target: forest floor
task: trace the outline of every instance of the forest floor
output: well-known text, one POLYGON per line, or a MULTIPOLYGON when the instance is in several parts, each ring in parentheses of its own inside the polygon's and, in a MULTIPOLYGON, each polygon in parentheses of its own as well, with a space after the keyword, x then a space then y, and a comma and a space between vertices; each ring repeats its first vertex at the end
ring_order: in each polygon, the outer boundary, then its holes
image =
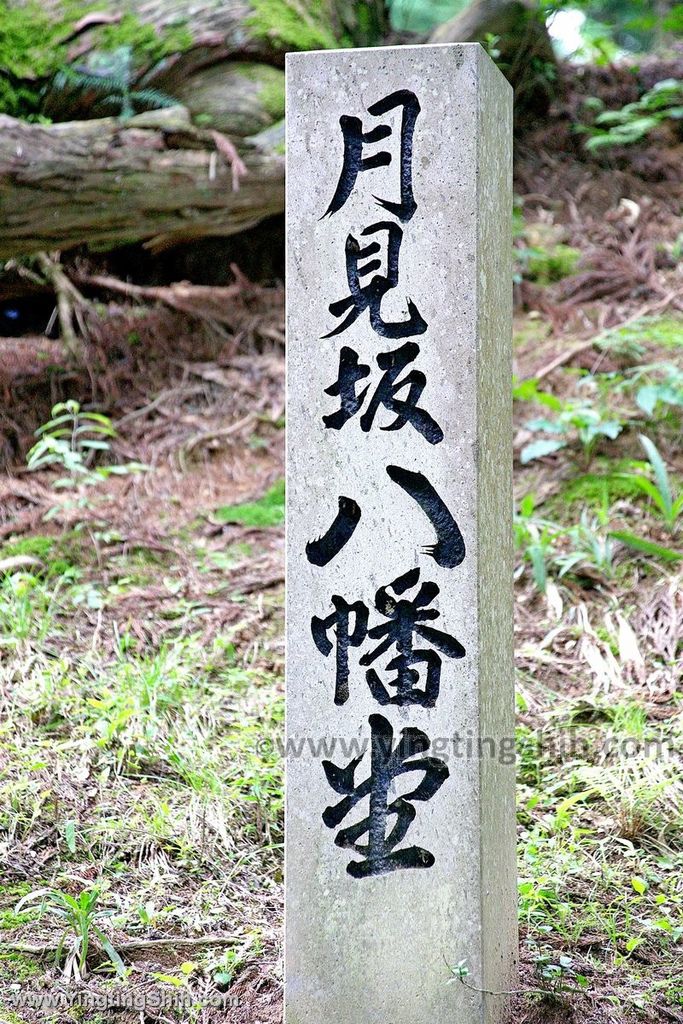
MULTIPOLYGON (((68 368, 60 344, 41 338, 1 339, 5 470, 0 489, 0 1023, 169 1021, 271 1024, 281 1020, 283 620, 283 292, 240 284, 221 317, 198 321, 168 306, 119 300, 95 311, 101 322, 83 372, 68 368), (66 397, 111 418, 116 434, 101 437, 98 465, 118 473, 26 467, 32 433, 66 397), (78 939, 90 939, 88 958, 80 963, 78 939)), ((514 1012, 515 1024, 683 1022, 683 668, 683 446, 683 279, 680 176, 673 143, 598 164, 582 160, 559 112, 553 153, 529 136, 519 148, 516 191, 515 466, 517 733, 521 981, 514 1012)))

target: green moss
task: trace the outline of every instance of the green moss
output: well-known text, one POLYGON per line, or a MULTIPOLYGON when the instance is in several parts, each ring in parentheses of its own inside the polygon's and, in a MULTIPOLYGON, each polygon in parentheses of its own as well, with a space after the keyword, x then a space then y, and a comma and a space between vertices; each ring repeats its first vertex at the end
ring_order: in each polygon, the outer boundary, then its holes
POLYGON ((609 332, 605 337, 612 347, 620 343, 625 344, 632 343, 670 349, 683 347, 683 317, 663 316, 661 317, 647 317, 637 321, 628 326, 609 332))
POLYGON ((61 25, 52 24, 38 3, 29 3, 21 7, 9 7, 6 0, 0 0, 0 112, 15 116, 26 116, 35 115, 39 109, 40 97, 39 88, 33 88, 22 80, 44 79, 54 74, 64 60, 65 46, 59 42, 61 25))
POLYGON ((62 538, 57 538, 38 535, 7 544, 0 548, 0 557, 7 557, 26 556, 36 558, 44 563, 49 577, 62 576, 71 571, 79 564, 85 542, 82 538, 76 537, 72 534, 65 534, 62 538))
POLYGON ((0 549, 0 554, 3 558, 8 557, 25 556, 37 558, 43 561, 48 559, 56 543, 56 539, 52 537, 42 536, 38 535, 21 539, 21 540, 5 545, 0 549))
POLYGON ((621 472, 629 473, 633 471, 628 461, 619 460, 609 463, 609 473, 589 473, 571 479, 557 497, 549 501, 546 505, 564 509, 578 506, 592 510, 599 510, 605 506, 609 507, 619 500, 633 500, 642 498, 642 492, 637 484, 631 479, 614 475, 621 472))
MULTIPOLYGON (((31 0, 22 7, 8 6, 7 0, 0 0, 0 112, 19 117, 33 118, 39 113, 41 101, 40 86, 32 87, 31 82, 48 80, 67 63, 68 43, 64 42, 70 35, 76 22, 85 15, 98 9, 97 3, 82 3, 66 0, 59 7, 60 17, 55 20, 48 17, 39 3, 31 0)), ((128 46, 139 63, 155 63, 169 54, 187 49, 192 44, 192 35, 186 25, 179 23, 159 34, 154 26, 143 22, 134 14, 126 13, 117 24, 95 28, 98 51, 106 52, 128 46)))
POLYGON ((285 116, 285 82, 284 75, 276 69, 268 69, 276 71, 277 77, 273 77, 268 81, 264 82, 258 94, 259 100, 267 114, 275 121, 278 121, 285 116))
POLYGON ((0 886, 0 904, 16 901, 33 890, 32 889, 36 887, 27 882, 17 882, 9 885, 0 886))
POLYGON ((0 1009, 0 1024, 25 1024, 25 1019, 21 1017, 13 1011, 5 1009, 0 1009))
POLYGON ((192 35, 186 25, 181 23, 171 27, 160 34, 154 26, 143 22, 134 14, 126 13, 117 24, 104 26, 100 31, 98 41, 98 48, 106 52, 125 47, 129 48, 135 57, 154 63, 173 53, 180 52, 192 46, 192 35))
POLYGON ((15 929, 22 924, 35 920, 36 913, 34 909, 16 914, 13 908, 21 898, 31 891, 33 887, 27 883, 15 883, 7 886, 0 887, 0 930, 6 931, 15 929))
POLYGON ((62 54, 54 54, 54 48, 56 30, 46 15, 37 3, 29 3, 22 7, 9 7, 6 0, 0 0, 0 67, 6 76, 18 79, 28 79, 44 77, 59 66, 62 54))
POLYGON ((297 4, 291 4, 286 0, 252 0, 253 15, 246 21, 254 37, 270 40, 278 48, 301 50, 334 49, 338 44, 326 20, 327 4, 311 3, 307 9, 297 4))
POLYGON ((547 248, 535 248, 529 250, 525 277, 542 285, 546 285, 560 280, 575 273, 581 254, 578 250, 563 244, 558 244, 547 248))
POLYGON ((263 528, 280 525, 284 522, 285 508, 285 480, 280 480, 258 501, 229 506, 224 506, 216 510, 215 514, 218 521, 226 523, 237 523, 242 525, 263 528))
POLYGON ((17 914, 11 909, 0 910, 0 930, 6 931, 15 929, 21 925, 35 920, 36 915, 34 911, 21 912, 17 914))
POLYGON ((15 953, 0 953, 0 981, 7 983, 27 981, 36 976, 42 974, 40 967, 36 962, 25 954, 15 953))

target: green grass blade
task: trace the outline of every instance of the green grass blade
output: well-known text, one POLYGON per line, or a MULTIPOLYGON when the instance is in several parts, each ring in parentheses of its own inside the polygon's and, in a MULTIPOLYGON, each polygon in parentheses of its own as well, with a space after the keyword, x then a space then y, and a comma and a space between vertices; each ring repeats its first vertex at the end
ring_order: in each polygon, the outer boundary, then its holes
POLYGON ((628 546, 638 551, 656 558, 660 558, 666 561, 673 562, 683 561, 683 553, 647 540, 629 532, 620 531, 610 532, 610 536, 628 546))
POLYGON ((64 836, 67 847, 71 854, 76 854, 76 827, 74 821, 71 820, 64 823, 64 836))
POLYGON ((44 901, 45 897, 52 894, 52 890, 48 888, 43 888, 25 894, 17 903, 14 909, 14 913, 17 914, 29 904, 38 901, 36 900, 44 901))
POLYGON ((541 592, 545 593, 547 585, 547 572, 543 550, 537 546, 531 546, 528 551, 532 567, 532 574, 535 582, 538 588, 541 592))
POLYGON ((126 977, 126 969, 122 959, 113 946, 111 942, 101 930, 93 925, 93 930, 99 942, 115 969, 117 974, 121 977, 126 977))
POLYGON ((664 504, 663 510, 668 519, 671 515, 673 503, 668 473, 666 466, 654 443, 644 435, 640 434, 639 438, 644 449, 653 468, 658 488, 664 504))
POLYGON ((79 902, 67 893, 60 892, 56 892, 52 894, 55 901, 70 909, 74 914, 78 915, 80 912, 80 906, 79 902))
POLYGON ((634 473, 620 473, 613 476, 617 479, 626 480, 635 485, 644 493, 648 496, 662 513, 666 515, 665 502, 660 492, 654 483, 645 477, 634 473))

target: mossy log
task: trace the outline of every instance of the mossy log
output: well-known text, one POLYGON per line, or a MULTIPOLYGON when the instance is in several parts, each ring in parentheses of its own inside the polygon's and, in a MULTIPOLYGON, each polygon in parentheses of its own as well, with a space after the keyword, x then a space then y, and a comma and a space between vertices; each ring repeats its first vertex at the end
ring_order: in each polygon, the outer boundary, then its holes
MULTIPOLYGON (((233 97, 240 82, 250 95, 250 108, 270 119, 282 116, 284 89, 284 53, 290 50, 326 49, 346 45, 370 45, 381 40, 388 29, 384 0, 220 0, 126 0, 106 0, 96 4, 73 0, 0 0, 0 13, 5 23, 0 45, 0 111, 20 116, 21 111, 3 104, 2 77, 6 78, 5 91, 12 87, 28 93, 32 82, 40 86, 37 112, 54 120, 73 120, 112 114, 117 95, 107 95, 107 84, 117 77, 127 79, 126 88, 132 91, 150 90, 186 102, 197 88, 206 106, 199 113, 208 125, 216 108, 221 130, 232 131, 227 100, 219 95, 220 67, 230 76, 229 87, 233 97)), ((235 124, 239 126, 243 110, 236 113, 235 124)))
POLYGON ((241 151, 247 173, 239 173, 238 157, 232 158, 229 141, 217 133, 194 127, 182 107, 140 115, 125 122, 112 118, 47 125, 32 124, 0 115, 0 259, 44 251, 67 249, 86 242, 91 248, 108 248, 145 239, 150 246, 161 247, 203 236, 235 234, 284 209, 284 160, 275 150, 257 137, 241 151))
POLYGON ((0 0, 0 9, 5 23, 0 45, 0 111, 14 116, 39 115, 55 121, 77 120, 121 114, 127 104, 137 112, 192 97, 191 112, 203 126, 238 135, 250 135, 284 116, 284 50, 336 45, 326 4, 295 0, 222 0, 221 4, 208 0, 129 0, 125 6, 112 0, 96 5, 65 0, 46 0, 38 7, 34 0, 0 0), (226 74, 226 95, 221 94, 219 83, 222 72, 226 74), (231 102, 235 103, 235 117, 231 117, 231 102), (296 18, 289 6, 296 2, 296 18))
POLYGON ((0 258, 85 244, 103 249, 141 240, 169 243, 209 234, 229 235, 283 209, 282 119, 284 115, 284 55, 287 50, 328 48, 340 45, 369 45, 380 40, 388 29, 385 0, 126 0, 125 6, 118 0, 0 0, 0 116, 0 190, 0 258), (248 169, 234 192, 231 169, 216 148, 216 132, 227 139, 217 148, 229 153, 228 138, 236 145, 248 169), (179 103, 186 113, 177 128, 179 103))

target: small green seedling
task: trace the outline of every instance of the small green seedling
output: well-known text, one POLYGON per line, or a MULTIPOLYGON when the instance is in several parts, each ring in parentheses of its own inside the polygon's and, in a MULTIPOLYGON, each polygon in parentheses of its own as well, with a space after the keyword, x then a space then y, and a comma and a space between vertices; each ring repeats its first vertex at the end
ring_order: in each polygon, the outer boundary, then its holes
POLYGON ((27 893, 17 904, 15 913, 29 906, 37 907, 41 915, 45 913, 60 919, 65 927, 55 955, 56 963, 60 960, 63 952, 67 949, 64 972, 67 977, 74 976, 77 981, 87 975, 87 957, 94 937, 119 976, 126 977, 126 969, 120 956, 97 922, 112 916, 115 911, 98 909, 99 889, 83 890, 77 898, 59 890, 44 888, 27 893))
POLYGON ((624 426, 620 421, 610 418, 587 402, 580 403, 568 402, 563 404, 558 416, 553 420, 546 418, 538 418, 528 422, 526 427, 530 430, 556 435, 552 438, 541 438, 526 445, 521 452, 520 461, 525 464, 568 447, 573 441, 578 440, 581 444, 586 465, 590 463, 599 438, 604 437, 614 440, 621 432, 624 426))
POLYGON ((522 552, 524 561, 530 563, 533 579, 540 592, 546 593, 548 578, 547 566, 555 552, 555 543, 560 531, 559 527, 535 515, 535 499, 533 494, 528 494, 521 500, 518 511, 514 517, 514 527, 516 547, 522 552))
POLYGON ((581 515, 580 522, 566 530, 566 535, 572 544, 570 550, 558 554, 555 558, 555 563, 560 570, 559 576, 572 572, 579 573, 581 568, 591 569, 608 579, 614 576, 614 544, 612 538, 599 528, 605 524, 595 519, 590 519, 584 510, 581 515))
POLYGON ((82 485, 91 486, 100 482, 111 475, 124 475, 145 470, 145 466, 139 463, 92 467, 91 462, 98 452, 110 452, 110 440, 116 437, 116 431, 109 417, 99 413, 83 411, 77 401, 70 400, 53 406, 50 420, 36 431, 37 441, 27 454, 27 465, 30 472, 54 467, 61 468, 67 475, 54 481, 54 488, 75 489, 82 485))

